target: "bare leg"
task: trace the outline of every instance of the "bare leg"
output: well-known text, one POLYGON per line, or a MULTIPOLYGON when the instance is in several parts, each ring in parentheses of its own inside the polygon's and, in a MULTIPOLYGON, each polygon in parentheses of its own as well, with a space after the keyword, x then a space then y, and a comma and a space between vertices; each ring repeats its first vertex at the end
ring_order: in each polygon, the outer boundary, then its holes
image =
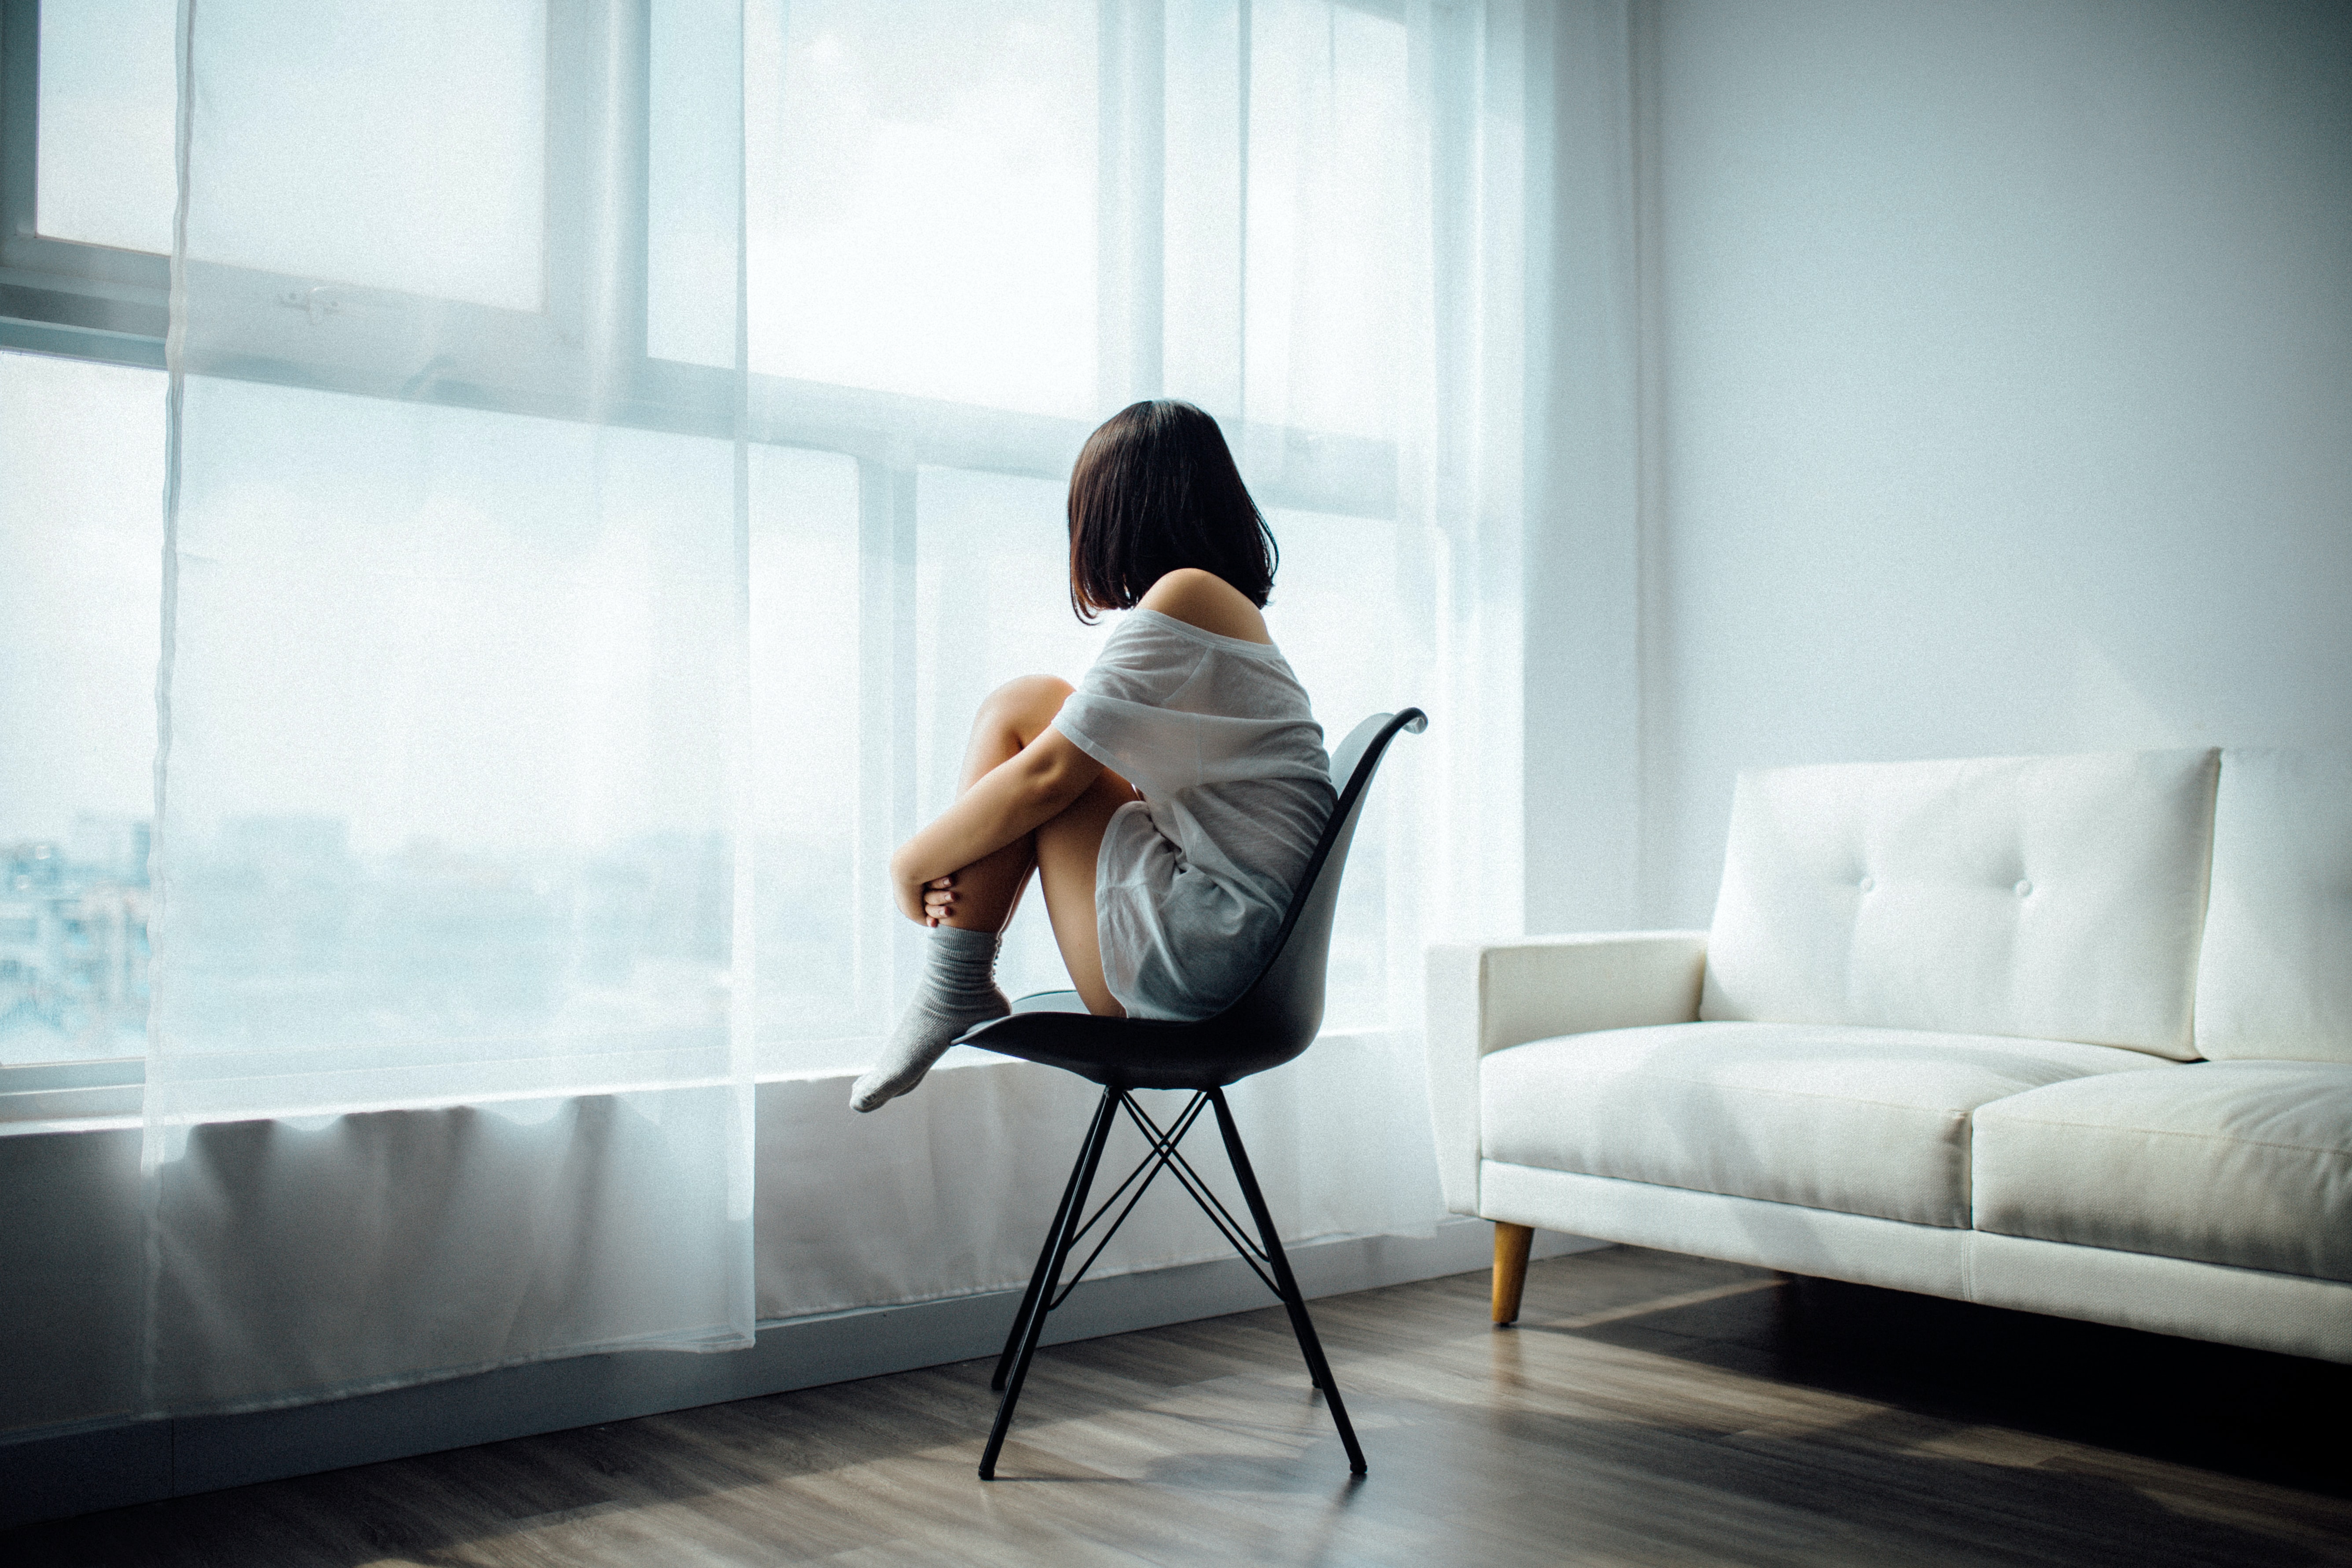
MULTIPOLYGON (((959 796, 1000 764, 1020 752, 1049 725, 1073 688, 1059 678, 1042 675, 1020 678, 997 689, 983 700, 976 715, 957 785, 959 796)), ((1033 834, 956 871, 944 924, 957 928, 1002 931, 1012 920, 1036 861, 1036 835, 1033 834)))
MULTIPOLYGON (((1007 1004, 993 980, 993 964, 999 936, 1013 916, 1034 869, 1043 861, 1049 916, 1075 986, 1092 1013, 1124 1016, 1105 985, 1095 923, 1095 865, 1105 826, 1118 806, 1138 797, 1127 782, 1106 769, 1079 798, 1034 832, 953 873, 945 889, 935 883, 924 893, 934 931, 921 989, 873 1068, 852 1087, 852 1108, 866 1111, 915 1087, 952 1040, 974 1024, 1003 1014, 1007 1004)), ((1034 676, 1009 682, 985 699, 975 720, 958 787, 960 795, 1034 741, 1050 723, 1073 689, 1056 677, 1034 676)))
MULTIPOLYGON (((1092 1013, 1113 1016, 1125 1016, 1104 984, 1096 916, 1096 866, 1106 825, 1118 806, 1139 797, 1125 779, 1107 769, 1084 795, 1032 835, 955 873, 945 924, 961 929, 1001 931, 1011 921, 1034 868, 1041 872, 1049 919, 1071 980, 1092 1013)), ((1055 677, 1033 675, 1010 682, 990 694, 976 717, 959 784, 959 794, 1028 745, 1048 726, 1073 688, 1055 677)))
POLYGON ((1074 985, 1093 1015, 1123 1017, 1124 1008, 1110 995, 1104 980, 1097 916, 1097 862, 1109 817, 1122 805, 1139 797, 1127 781, 1107 769, 1078 801, 1040 827, 1035 836, 1040 879, 1055 941, 1074 985))

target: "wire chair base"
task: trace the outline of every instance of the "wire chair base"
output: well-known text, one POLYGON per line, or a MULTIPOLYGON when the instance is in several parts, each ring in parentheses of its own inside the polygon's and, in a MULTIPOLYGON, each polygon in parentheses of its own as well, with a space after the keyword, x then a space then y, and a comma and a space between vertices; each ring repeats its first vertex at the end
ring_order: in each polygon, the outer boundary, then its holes
POLYGON ((978 1470, 982 1480, 992 1479, 1047 1315, 1063 1305, 1161 1172, 1168 1172, 1286 1309, 1314 1385, 1323 1393, 1354 1474, 1365 1474, 1368 1466, 1221 1088, 1200 1090, 1164 1129, 1124 1088, 1106 1087, 990 1384, 1003 1394, 978 1470), (1203 1181, 1179 1146, 1206 1109, 1213 1110, 1228 1159, 1257 1236, 1255 1240, 1203 1181), (1143 1160, 1082 1222, 1104 1148, 1122 1110, 1150 1146, 1143 1160), (1073 1251, 1122 1200, 1117 1213, 1066 1282, 1062 1278, 1073 1251))

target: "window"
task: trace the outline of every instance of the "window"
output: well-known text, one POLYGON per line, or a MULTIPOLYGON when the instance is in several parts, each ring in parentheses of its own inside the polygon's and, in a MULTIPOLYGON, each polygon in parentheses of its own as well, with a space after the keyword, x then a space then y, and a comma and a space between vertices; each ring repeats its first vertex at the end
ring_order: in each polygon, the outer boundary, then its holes
POLYGON ((0 351, 0 1065, 140 1054, 146 1023, 147 833, 152 816, 161 560, 157 507, 163 481, 163 377, 157 371, 0 351))
MULTIPOLYGON (((189 254, 283 353, 247 358, 230 395, 284 403, 289 483, 325 485, 322 451, 362 466, 384 395, 500 417, 555 452, 565 412, 547 405, 583 353, 604 357, 621 422, 731 440, 735 202, 746 204, 750 307, 753 695, 758 730, 759 1033, 772 1071, 850 1067, 896 1010, 914 931, 882 904, 882 858, 950 790, 971 706, 994 682, 1036 668, 1076 676, 1100 635, 1073 621, 1062 594, 1062 481, 1088 428, 1130 398, 1164 392, 1198 400, 1223 421, 1284 548, 1275 625, 1331 733, 1414 692, 1430 667, 1440 542, 1399 516, 1399 394, 1410 353, 1402 293, 1425 288, 1400 167, 1430 153, 1408 108, 1404 26, 1379 6, 1314 0, 1172 0, 1166 5, 750 0, 741 161, 694 108, 735 89, 696 43, 736 26, 735 0, 641 0, 642 29, 603 27, 582 1, 337 6, 332 36, 286 39, 257 26, 239 58, 284 77, 278 161, 234 170, 236 197, 192 218, 189 254), (413 308, 462 314, 467 354, 425 381, 385 382, 380 344, 413 308), (347 176, 339 146, 458 137, 473 184, 347 176), (640 201, 622 212, 589 210, 584 159, 641 163, 640 201), (274 195, 292 188, 337 220, 289 226, 274 195), (1375 620, 1409 629, 1373 645, 1362 629, 1375 620)), ((0 1062, 136 1052, 143 1026, 144 863, 154 741, 164 294, 173 188, 173 0, 0 1, 0 1062)), ((268 926, 280 978, 311 973, 387 920, 449 940, 453 889, 506 877, 510 904, 474 910, 527 948, 532 921, 586 921, 613 975, 724 951, 710 846, 621 833, 603 864, 567 869, 558 912, 545 871, 518 872, 517 833, 453 783, 409 832, 353 832, 283 758, 276 810, 222 849, 257 877, 248 920, 268 926)), ((1388 818, 1403 837, 1411 763, 1400 760, 1352 859, 1335 961, 1333 1028, 1388 1027, 1416 929, 1390 873, 1388 818)), ((1034 900, 1006 960, 1016 990, 1062 984, 1034 900)), ((318 669, 253 693, 253 701, 315 700, 331 733, 333 684, 362 674, 318 669)), ((416 722, 530 725, 563 716, 474 713, 455 699, 416 722)), ((206 0, 208 37, 236 38, 238 0, 206 0)), ((484 966, 479 987, 533 983, 513 963, 484 966)), ((190 156, 237 157, 226 134, 190 156)))
POLYGON ((764 374, 1081 419, 1096 404, 1097 0, 1026 0, 1018 6, 976 6, 951 0, 904 0, 884 7, 852 0, 795 0, 767 18, 773 68, 754 71, 746 122, 751 170, 751 367, 764 374))
POLYGON ((400 4, 318 6, 313 27, 289 28, 284 7, 236 0, 205 0, 204 47, 253 85, 231 101, 268 115, 268 124, 249 130, 218 108, 203 120, 190 158, 204 164, 208 200, 189 213, 190 257, 280 276, 536 313, 547 305, 550 202, 549 6, 526 0, 401 0, 400 4))
POLYGON ((49 239, 141 252, 168 253, 176 189, 173 146, 175 0, 84 0, 38 8, 37 135, 34 232, 49 239))

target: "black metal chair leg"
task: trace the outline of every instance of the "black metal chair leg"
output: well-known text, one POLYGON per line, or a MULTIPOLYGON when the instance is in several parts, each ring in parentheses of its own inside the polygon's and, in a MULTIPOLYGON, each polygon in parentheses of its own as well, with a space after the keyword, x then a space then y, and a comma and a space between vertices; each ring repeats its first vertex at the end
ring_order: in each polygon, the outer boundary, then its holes
POLYGON ((1082 1152, 1062 1218, 1049 1242, 1050 1255, 1041 1289, 1027 1320, 978 1471, 980 1479, 991 1480, 1046 1317, 1053 1304, 1053 1293, 1081 1226, 1086 1202, 1119 1103, 1119 1090, 1107 1087, 1082 1152))
POLYGON ((1054 1255, 1058 1238, 1069 1215, 1080 1172, 1086 1162, 1085 1143, 1074 1163, 1061 1201, 1040 1250, 1033 1274, 991 1379, 991 1390, 1002 1392, 1032 1315, 1043 1293, 1048 1265, 1054 1255))
POLYGON ((1322 1389, 1354 1474, 1365 1474, 1368 1468, 1339 1390, 1252 1168, 1237 1128, 1221 1089, 1209 1090, 1233 1171, 1263 1241, 1264 1248, 1314 1384, 1322 1389))

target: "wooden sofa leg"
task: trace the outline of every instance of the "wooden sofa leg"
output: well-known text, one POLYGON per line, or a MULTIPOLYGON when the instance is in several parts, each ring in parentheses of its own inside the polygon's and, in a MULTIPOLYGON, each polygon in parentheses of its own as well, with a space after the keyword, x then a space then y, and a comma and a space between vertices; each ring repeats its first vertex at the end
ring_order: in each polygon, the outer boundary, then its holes
POLYGON ((1495 1222, 1492 1290, 1492 1318, 1496 1328, 1511 1326, 1519 1313, 1533 1232, 1530 1226, 1498 1221, 1495 1222))

